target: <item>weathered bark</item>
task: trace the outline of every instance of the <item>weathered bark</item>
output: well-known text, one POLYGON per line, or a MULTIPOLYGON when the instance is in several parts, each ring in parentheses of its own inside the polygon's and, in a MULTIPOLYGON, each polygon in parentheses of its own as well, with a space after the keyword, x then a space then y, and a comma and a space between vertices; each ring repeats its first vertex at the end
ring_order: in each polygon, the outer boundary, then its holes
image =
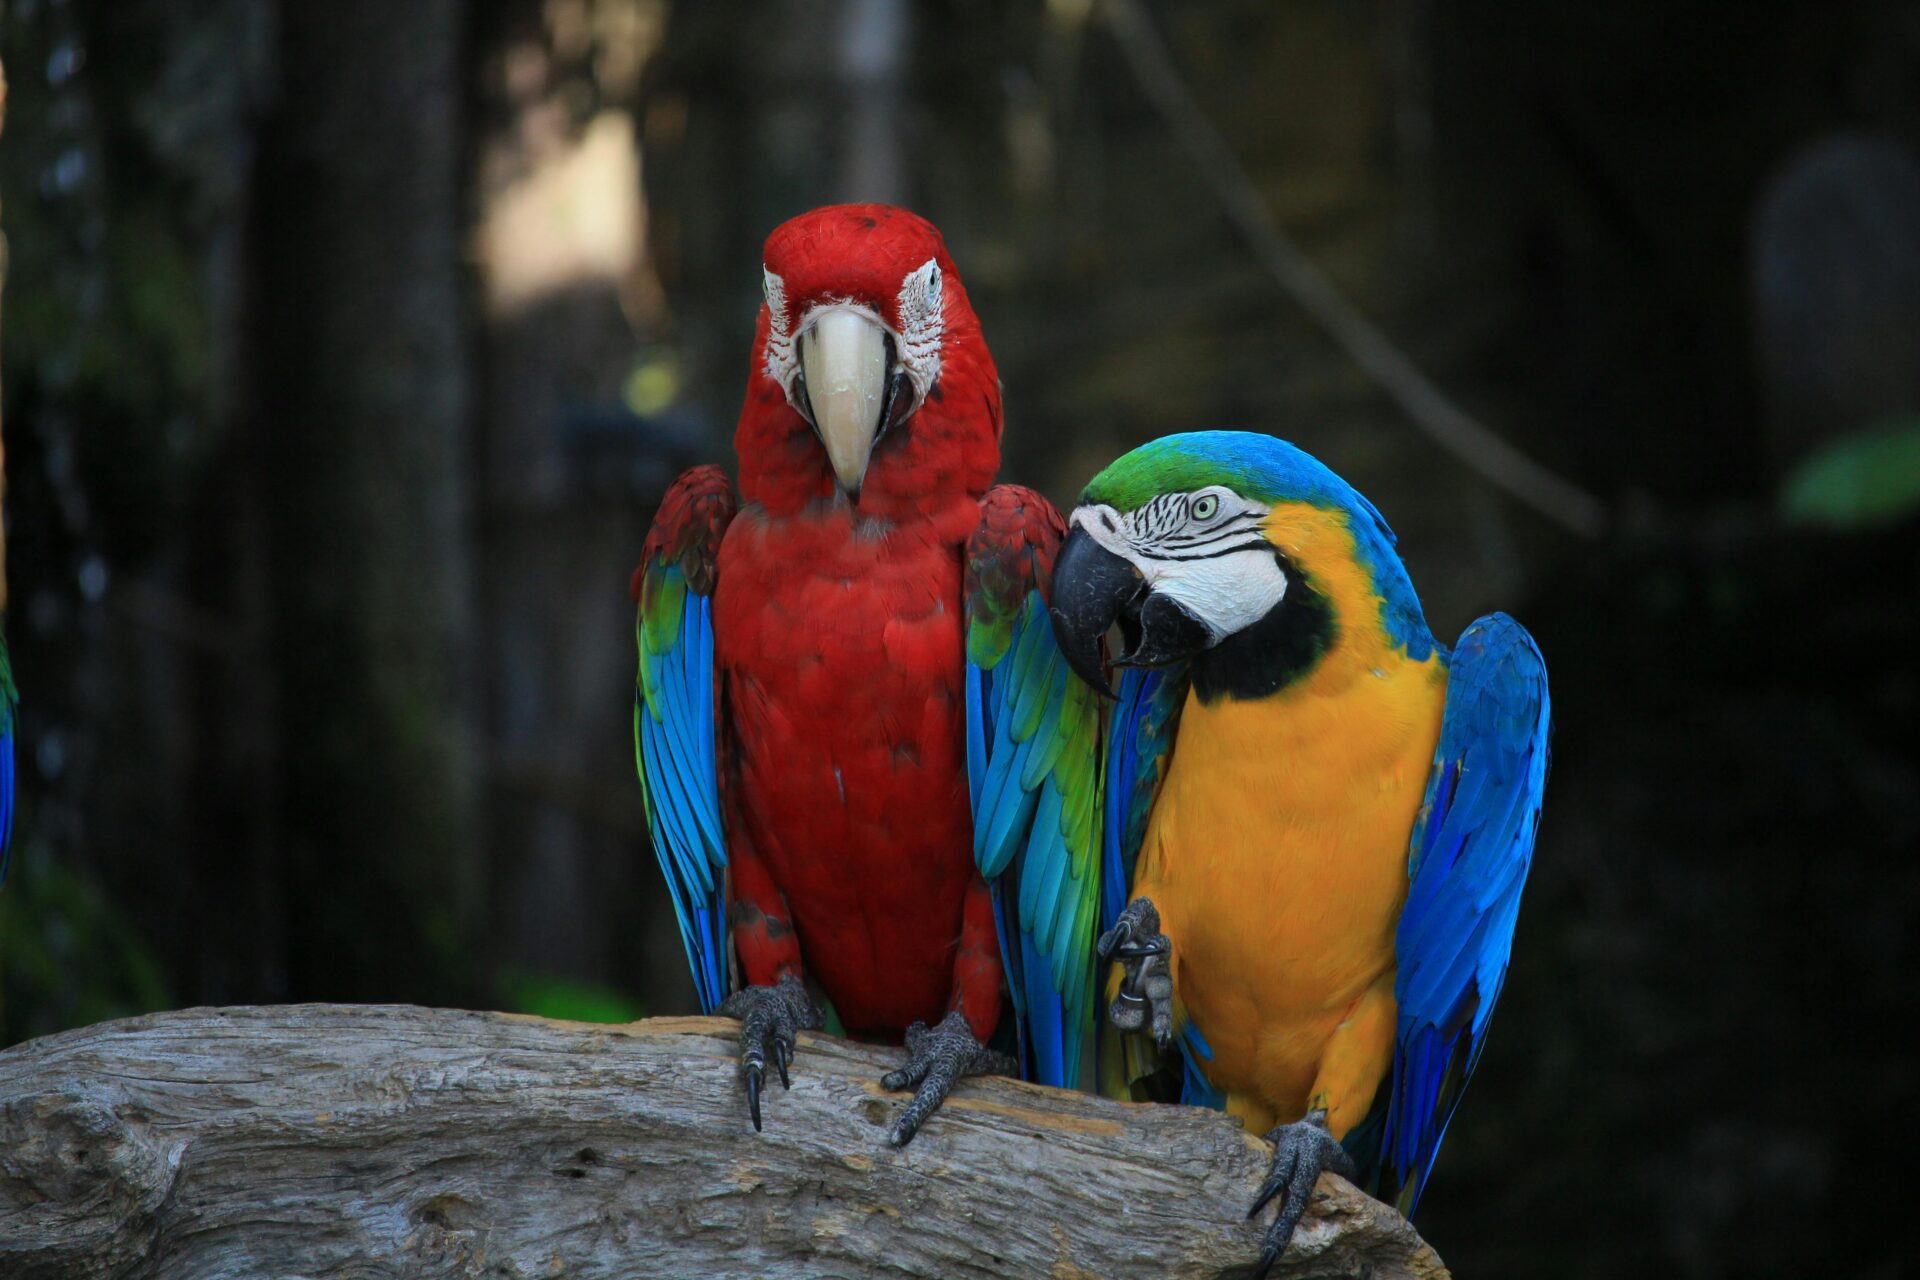
MULTIPOLYGON (((1197 1109, 1130 1105, 999 1079, 969 1081, 904 1152, 886 1146, 884 1128, 900 1102, 876 1084, 896 1053, 818 1036, 803 1037, 789 1090, 766 1098, 764 1134, 750 1130, 732 1058, 735 1023, 716 1019, 656 1019, 621 1027, 406 1007, 290 1006, 191 1010, 109 1023, 27 1043, 0 1054, 0 1273, 16 1280, 44 1277, 433 1276, 1218 1276, 1256 1258, 1261 1234, 1243 1217, 1270 1150, 1227 1118, 1197 1109)), ((1445 1268, 1399 1216, 1329 1175, 1276 1275, 1440 1278, 1445 1268)))

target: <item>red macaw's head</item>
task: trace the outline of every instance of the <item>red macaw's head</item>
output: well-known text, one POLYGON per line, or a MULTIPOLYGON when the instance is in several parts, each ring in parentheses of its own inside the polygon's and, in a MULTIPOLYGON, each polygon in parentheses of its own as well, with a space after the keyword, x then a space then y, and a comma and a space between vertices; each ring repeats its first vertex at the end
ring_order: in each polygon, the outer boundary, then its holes
POLYGON ((846 504, 864 515, 896 518, 924 512, 942 499, 977 500, 997 471, 1001 413, 998 376, 939 230, 913 213, 880 204, 826 206, 788 221, 771 233, 763 254, 765 302, 760 312, 746 404, 736 436, 744 498, 784 513, 818 501, 846 504))

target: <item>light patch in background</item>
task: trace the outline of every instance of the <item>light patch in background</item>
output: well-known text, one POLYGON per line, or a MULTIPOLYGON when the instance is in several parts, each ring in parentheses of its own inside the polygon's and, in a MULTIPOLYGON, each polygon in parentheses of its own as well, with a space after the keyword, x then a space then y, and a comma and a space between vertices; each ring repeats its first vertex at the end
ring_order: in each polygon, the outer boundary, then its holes
POLYGON ((645 242, 646 214, 642 198, 640 158, 631 114, 611 109, 593 117, 575 140, 553 139, 530 149, 537 158, 522 172, 498 186, 488 200, 478 238, 488 309, 496 315, 509 315, 546 296, 586 283, 614 286, 624 293, 640 264, 645 242))
POLYGON ((680 392, 682 378, 678 358, 670 349, 655 352, 639 363, 629 374, 622 387, 622 400, 631 411, 642 417, 649 417, 665 410, 675 402, 680 392))

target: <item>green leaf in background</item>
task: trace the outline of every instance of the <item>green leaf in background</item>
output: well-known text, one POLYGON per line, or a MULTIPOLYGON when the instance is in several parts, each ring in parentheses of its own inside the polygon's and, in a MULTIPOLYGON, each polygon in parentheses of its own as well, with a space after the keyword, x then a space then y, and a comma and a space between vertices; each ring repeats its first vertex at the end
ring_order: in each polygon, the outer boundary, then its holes
POLYGON ((1892 523, 1920 508, 1920 420, 1920 416, 1893 420, 1836 441, 1802 461, 1788 478, 1782 493, 1782 508, 1789 521, 1846 530, 1859 530, 1892 523))
POLYGON ((637 1002, 615 989, 552 974, 515 970, 503 975, 501 982, 502 997, 508 1010, 561 1020, 606 1023, 634 1022, 643 1016, 643 1010, 637 1002))

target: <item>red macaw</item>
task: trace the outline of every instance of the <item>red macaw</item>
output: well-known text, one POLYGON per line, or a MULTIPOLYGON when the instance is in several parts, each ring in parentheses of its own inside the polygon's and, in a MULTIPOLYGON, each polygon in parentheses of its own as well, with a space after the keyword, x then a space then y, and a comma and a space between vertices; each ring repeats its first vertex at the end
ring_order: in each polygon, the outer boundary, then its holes
POLYGON ((703 1009, 740 1017, 745 1086, 755 1128, 768 1057, 786 1083, 797 1030, 823 1025, 816 989, 852 1034, 906 1041, 909 1061, 884 1084, 919 1089, 889 1135, 904 1144, 961 1076, 1014 1065, 987 1047, 1011 997, 1028 1074, 1047 1083, 1074 1084, 1092 1011, 1091 943, 1098 906, 1097 704, 1058 653, 1040 594, 1065 527, 1047 500, 1023 488, 989 485, 998 466, 1002 416, 998 375, 940 233, 911 212, 871 204, 821 208, 776 228, 764 247, 764 292, 738 431, 739 500, 718 467, 691 469, 666 494, 634 578, 640 660, 635 709, 636 747, 655 845, 674 899, 703 1009))

